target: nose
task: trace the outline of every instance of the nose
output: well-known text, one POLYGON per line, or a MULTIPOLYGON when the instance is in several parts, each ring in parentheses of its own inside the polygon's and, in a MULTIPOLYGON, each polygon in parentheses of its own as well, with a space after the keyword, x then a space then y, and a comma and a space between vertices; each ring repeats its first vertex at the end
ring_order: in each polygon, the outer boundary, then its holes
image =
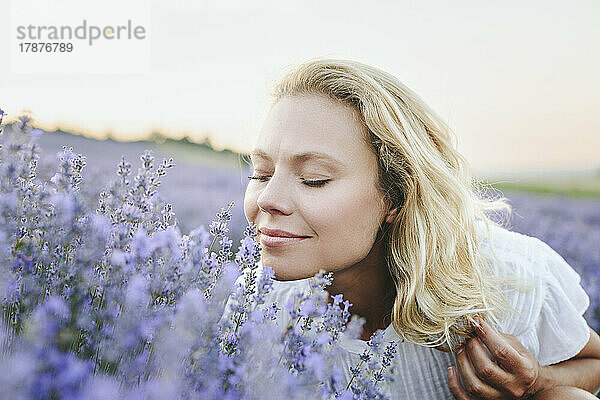
POLYGON ((290 183, 286 180, 282 174, 276 171, 268 180, 257 199, 257 206, 263 211, 272 214, 288 215, 292 213, 293 204, 289 191, 290 183))

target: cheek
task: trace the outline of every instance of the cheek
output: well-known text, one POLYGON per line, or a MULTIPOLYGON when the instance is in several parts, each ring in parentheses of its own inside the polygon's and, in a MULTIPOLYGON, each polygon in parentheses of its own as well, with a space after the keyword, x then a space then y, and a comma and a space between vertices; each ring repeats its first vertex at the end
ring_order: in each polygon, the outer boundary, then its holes
POLYGON ((257 198, 258 194, 253 190, 247 188, 244 198, 244 213, 248 222, 254 223, 258 212, 257 198))
POLYGON ((336 241, 347 240, 358 241, 374 239, 378 228, 381 215, 379 202, 373 191, 357 191, 354 185, 333 198, 321 201, 318 207, 314 209, 320 211, 311 213, 311 219, 314 223, 317 233, 320 229, 322 236, 327 236, 336 241))

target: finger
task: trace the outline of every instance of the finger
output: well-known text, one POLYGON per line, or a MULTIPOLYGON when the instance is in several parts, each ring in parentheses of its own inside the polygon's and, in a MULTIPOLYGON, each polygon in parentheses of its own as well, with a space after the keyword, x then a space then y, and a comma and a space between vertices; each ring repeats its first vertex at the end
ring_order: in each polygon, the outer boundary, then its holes
POLYGON ((478 377, 466 351, 460 349, 456 356, 458 371, 461 377, 464 388, 467 393, 473 397, 478 398, 493 399, 502 397, 502 393, 493 387, 483 381, 478 377))
POLYGON ((473 399, 464 389, 461 384, 458 373, 457 369, 454 365, 448 368, 448 382, 449 388, 453 396, 457 400, 471 400, 473 399))
POLYGON ((498 390, 503 391, 510 380, 510 375, 491 360, 479 338, 475 338, 467 341, 465 349, 477 375, 483 382, 489 384, 498 390))
POLYGON ((522 357, 516 349, 510 344, 506 338, 499 333, 485 321, 480 318, 476 318, 477 323, 475 326, 477 335, 490 351, 492 355, 502 368, 510 372, 514 372, 518 370, 523 362, 522 357))
POLYGON ((523 345, 515 336, 507 334, 502 334, 509 343, 521 356, 526 357, 529 352, 523 345))

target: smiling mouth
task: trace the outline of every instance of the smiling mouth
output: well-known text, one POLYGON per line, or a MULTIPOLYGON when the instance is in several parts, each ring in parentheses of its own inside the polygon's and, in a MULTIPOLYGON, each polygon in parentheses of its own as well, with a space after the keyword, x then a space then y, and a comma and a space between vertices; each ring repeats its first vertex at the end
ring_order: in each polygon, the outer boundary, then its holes
POLYGON ((310 237, 289 237, 275 236, 271 236, 261 233, 260 238, 261 243, 268 247, 277 247, 289 245, 296 243, 309 238, 310 237))

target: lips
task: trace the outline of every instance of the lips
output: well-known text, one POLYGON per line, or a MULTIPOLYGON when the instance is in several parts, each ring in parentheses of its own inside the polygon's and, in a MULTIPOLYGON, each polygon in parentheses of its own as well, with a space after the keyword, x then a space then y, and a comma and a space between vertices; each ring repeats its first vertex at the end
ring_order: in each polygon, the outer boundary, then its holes
POLYGON ((298 235, 282 230, 276 229, 272 229, 263 227, 259 229, 260 232, 265 235, 273 237, 288 238, 306 238, 310 236, 302 235, 298 235))
POLYGON ((284 246, 291 245, 306 239, 311 236, 302 236, 293 234, 289 232, 277 229, 261 228, 259 230, 261 234, 260 239, 261 243, 268 247, 279 247, 284 246))

